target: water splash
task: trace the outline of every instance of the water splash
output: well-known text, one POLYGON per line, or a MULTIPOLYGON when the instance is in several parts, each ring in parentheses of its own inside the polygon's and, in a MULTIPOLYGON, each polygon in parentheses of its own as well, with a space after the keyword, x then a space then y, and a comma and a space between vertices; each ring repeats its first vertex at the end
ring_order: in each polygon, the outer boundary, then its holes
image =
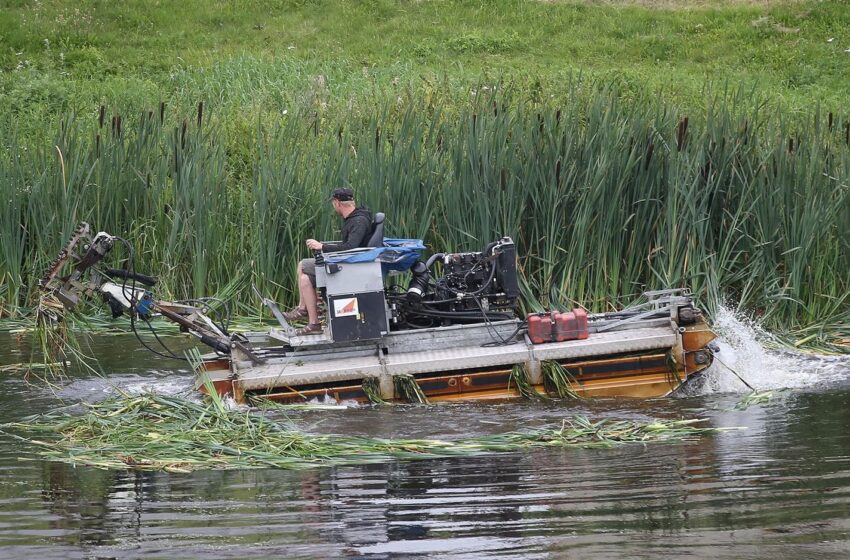
POLYGON ((759 324, 737 312, 725 307, 720 307, 712 321, 712 327, 719 337, 716 343, 720 350, 716 355, 715 363, 704 374, 702 383, 697 386, 694 392, 698 394, 725 393, 742 393, 750 391, 732 370, 758 391, 787 388, 809 388, 837 382, 850 380, 850 356, 829 356, 774 349, 780 347, 778 341, 759 324))
POLYGON ((152 370, 152 373, 160 373, 155 377, 131 373, 123 374, 113 374, 103 377, 98 376, 74 379, 68 383, 56 394, 64 399, 94 402, 107 398, 123 394, 135 396, 147 392, 153 392, 166 395, 192 395, 193 377, 183 372, 176 372, 169 375, 152 370))
POLYGON ((192 392, 194 379, 191 373, 186 373, 181 371, 178 375, 168 375, 164 372, 159 372, 155 379, 146 378, 133 382, 129 382, 122 384, 112 383, 124 392, 131 395, 137 395, 148 392, 152 392, 167 395, 178 395, 192 392))

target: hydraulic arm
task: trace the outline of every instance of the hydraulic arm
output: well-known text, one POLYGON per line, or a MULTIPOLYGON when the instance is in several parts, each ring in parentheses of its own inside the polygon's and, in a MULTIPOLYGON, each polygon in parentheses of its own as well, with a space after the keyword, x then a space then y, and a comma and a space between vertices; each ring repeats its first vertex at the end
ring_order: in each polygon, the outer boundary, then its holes
MULTIPOLYGON (((242 344, 227 333, 225 328, 217 324, 198 306, 156 299, 151 289, 156 285, 157 279, 134 271, 132 247, 127 241, 101 231, 92 237, 88 223, 80 223, 65 246, 50 265, 39 283, 41 289, 55 297, 64 309, 71 310, 79 304, 82 298, 98 295, 109 305, 114 318, 128 312, 132 320, 139 318, 146 321, 154 314, 158 314, 180 325, 181 329, 198 337, 200 341, 220 353, 229 354, 233 346, 242 344), (113 248, 117 241, 124 244, 128 250, 127 266, 118 269, 101 267, 101 263, 113 248)), ((62 318, 60 313, 54 312, 52 318, 58 320, 62 318)), ((54 305, 52 309, 60 309, 54 305)))

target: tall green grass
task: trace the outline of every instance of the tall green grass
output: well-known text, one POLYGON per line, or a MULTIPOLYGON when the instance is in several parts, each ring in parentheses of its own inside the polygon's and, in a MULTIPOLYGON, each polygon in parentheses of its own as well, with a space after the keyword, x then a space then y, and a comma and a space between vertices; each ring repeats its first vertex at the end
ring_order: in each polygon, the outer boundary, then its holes
POLYGON ((599 310, 634 299, 644 288, 690 285, 709 309, 724 299, 761 318, 771 328, 816 340, 848 336, 850 277, 850 119, 815 107, 809 115, 787 120, 776 105, 767 105, 751 90, 709 92, 704 113, 684 112, 663 101, 623 97, 616 87, 576 80, 552 97, 498 83, 473 88, 468 101, 448 103, 423 88, 376 100, 371 108, 333 116, 311 106, 235 132, 231 122, 196 113, 177 118, 161 106, 131 118, 110 117, 108 109, 96 123, 68 116, 59 123, 52 144, 24 145, 11 122, 0 124, 0 193, 4 199, 0 267, 2 308, 8 313, 31 305, 36 278, 78 220, 134 241, 137 269, 161 276, 160 296, 178 298, 223 293, 244 305, 253 305, 251 283, 285 303, 294 302, 294 271, 298 259, 306 255, 305 237, 334 238, 338 222, 327 203, 327 192, 340 185, 353 185, 361 202, 387 214, 387 236, 424 238, 436 250, 478 250, 495 237, 508 234, 516 240, 527 308, 582 305, 599 310))

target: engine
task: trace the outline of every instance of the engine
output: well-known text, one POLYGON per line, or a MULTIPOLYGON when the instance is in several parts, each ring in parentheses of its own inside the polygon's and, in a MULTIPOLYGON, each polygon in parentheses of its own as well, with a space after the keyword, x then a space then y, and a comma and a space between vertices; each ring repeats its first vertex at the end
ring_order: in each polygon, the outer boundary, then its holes
POLYGON ((515 245, 511 238, 505 237, 487 245, 482 252, 450 253, 439 253, 432 256, 425 262, 418 261, 411 269, 412 276, 405 295, 396 294, 390 298, 393 321, 397 328, 423 328, 461 323, 473 323, 514 318, 516 302, 519 295, 515 245))

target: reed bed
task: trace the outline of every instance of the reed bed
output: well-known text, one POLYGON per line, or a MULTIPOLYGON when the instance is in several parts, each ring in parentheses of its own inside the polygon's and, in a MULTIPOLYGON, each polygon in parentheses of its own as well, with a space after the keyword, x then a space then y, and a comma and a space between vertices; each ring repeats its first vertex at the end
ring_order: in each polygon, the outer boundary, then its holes
POLYGON ((317 435, 300 432, 289 423, 282 423, 264 413, 228 409, 219 401, 198 403, 171 396, 146 394, 133 397, 126 396, 84 406, 84 414, 75 415, 63 410, 4 425, 1 429, 32 447, 34 456, 47 460, 105 469, 132 469, 152 471, 188 472, 201 469, 242 469, 265 468, 300 469, 331 465, 375 463, 396 459, 406 460, 477 455, 551 447, 610 447, 623 444, 682 441, 717 432, 718 428, 698 426, 699 420, 658 420, 647 423, 608 420, 592 421, 584 417, 566 418, 560 426, 452 441, 429 439, 388 439, 334 435, 317 435))
POLYGON ((257 123, 252 133, 212 119, 203 105, 184 119, 163 106, 126 118, 103 107, 95 124, 68 116, 59 123, 50 144, 26 145, 11 122, 0 121, 0 314, 17 315, 34 304, 36 279, 79 220, 134 241, 137 270, 160 276, 159 297, 225 296, 247 314, 260 314, 250 284, 287 306, 296 300, 294 269, 306 252, 305 237, 334 238, 338 223, 326 203, 328 191, 340 185, 353 185, 362 204, 386 213, 389 236, 422 238, 436 250, 480 250, 490 239, 509 234, 517 242, 525 309, 570 308, 578 303, 598 312, 632 301, 647 287, 690 286, 709 310, 725 299, 795 342, 840 350, 850 333, 850 252, 850 124, 848 115, 816 108, 791 120, 749 90, 708 92, 703 114, 687 114, 661 100, 627 99, 614 85, 576 81, 557 91, 533 94, 498 83, 472 90, 469 102, 449 104, 414 90, 397 99, 379 98, 371 109, 333 117, 313 108, 257 123))

